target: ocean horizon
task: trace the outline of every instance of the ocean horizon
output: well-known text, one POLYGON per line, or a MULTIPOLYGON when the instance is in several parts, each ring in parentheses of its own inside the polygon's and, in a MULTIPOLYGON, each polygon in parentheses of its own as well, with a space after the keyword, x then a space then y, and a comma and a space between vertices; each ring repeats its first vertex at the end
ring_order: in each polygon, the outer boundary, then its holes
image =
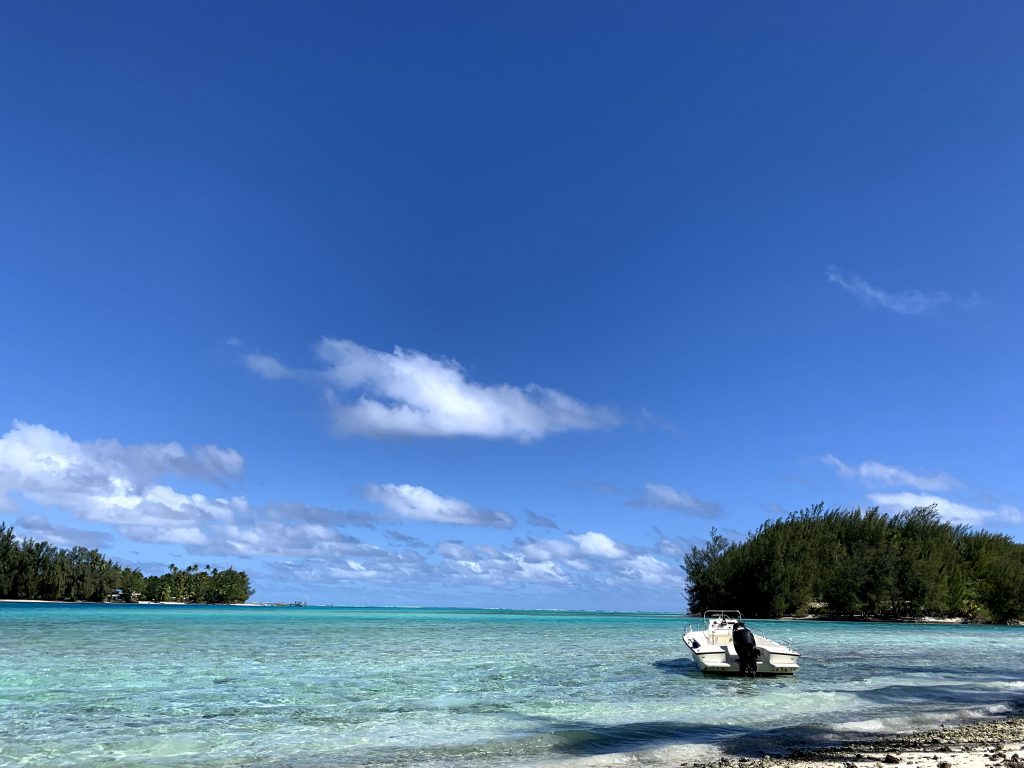
POLYGON ((1021 628, 998 626, 752 620, 755 630, 792 645, 802 653, 801 669, 793 678, 708 678, 697 671, 679 637, 689 620, 677 614, 475 608, 297 607, 4 603, 0 611, 0 717, 0 766, 287 766, 301 768, 320 766, 583 766, 661 763, 731 754, 762 755, 795 746, 1015 712, 1024 700, 1024 638, 1021 628))

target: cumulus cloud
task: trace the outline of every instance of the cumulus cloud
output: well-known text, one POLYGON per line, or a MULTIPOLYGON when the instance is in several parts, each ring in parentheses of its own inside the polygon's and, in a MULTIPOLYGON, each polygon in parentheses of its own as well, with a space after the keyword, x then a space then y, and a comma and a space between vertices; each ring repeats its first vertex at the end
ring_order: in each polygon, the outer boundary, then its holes
POLYGON ((721 514, 721 507, 716 503, 699 499, 688 493, 664 484, 646 483, 640 497, 626 502, 627 506, 664 509, 675 511, 704 518, 712 518, 721 514))
POLYGON ((381 551, 374 553, 372 558, 356 556, 337 558, 310 557, 291 561, 274 561, 268 564, 267 571, 270 575, 292 582, 302 582, 327 585, 336 588, 339 584, 372 583, 383 586, 392 585, 404 586, 417 583, 433 582, 438 579, 437 568, 412 549, 399 552, 381 551))
POLYGON ((112 475, 129 476, 140 482, 148 482, 167 474, 215 476, 239 475, 244 470, 244 460, 237 451, 210 445, 198 446, 189 452, 178 442, 125 445, 116 440, 99 440, 89 443, 78 443, 67 435, 41 425, 15 421, 10 430, 0 438, 0 483, 5 478, 30 485, 38 483, 49 486, 57 478, 69 485, 97 483, 112 475))
POLYGON ((517 539, 510 548, 499 548, 488 545, 472 545, 459 540, 449 540, 439 544, 435 550, 443 559, 435 575, 449 582, 494 586, 534 583, 598 589, 637 585, 665 585, 681 584, 681 577, 676 567, 651 553, 639 552, 601 532, 590 531, 582 534, 570 534, 562 538, 517 539))
POLYGON ((424 487, 405 484, 374 484, 367 488, 365 494, 368 499, 382 505, 393 514, 403 518, 423 521, 464 525, 509 528, 515 525, 514 519, 505 512, 479 507, 475 507, 462 500, 441 496, 424 487))
MULTIPOLYGON (((589 405, 555 389, 530 384, 521 388, 507 384, 489 385, 471 381, 457 362, 396 347, 391 353, 364 347, 352 341, 325 338, 317 345, 317 354, 324 366, 319 373, 306 375, 326 382, 331 419, 337 433, 381 437, 470 437, 532 441, 557 433, 605 428, 617 425, 619 417, 607 407, 589 405)), ((243 360, 250 369, 269 380, 295 377, 299 374, 266 355, 246 355, 243 360)))
POLYGON ((1018 525, 1024 522, 1024 514, 1019 508, 1009 505, 1001 505, 995 509, 985 509, 967 505, 934 495, 905 492, 898 493, 881 493, 869 494, 869 498, 880 507, 895 511, 900 511, 913 508, 934 506, 942 518, 952 523, 978 526, 991 522, 998 522, 1018 525))
POLYGON ((241 455, 233 449, 223 449, 213 445, 205 445, 194 449, 192 456, 197 466, 206 470, 208 474, 215 476, 232 476, 241 474, 244 468, 244 461, 241 455))
POLYGON ((556 563, 548 561, 540 562, 530 562, 513 554, 510 559, 517 567, 517 573, 524 581, 533 582, 570 583, 570 579, 556 563))
POLYGON ((530 539, 524 542, 520 540, 516 542, 519 551, 528 562, 541 562, 558 560, 567 561, 578 557, 580 553, 579 543, 562 539, 544 539, 538 540, 530 539))
MULTIPOLYGON (((398 529, 372 533, 378 541, 361 540, 342 529, 353 527, 375 528, 382 516, 359 512, 345 512, 297 503, 251 505, 243 495, 212 497, 183 490, 177 476, 229 478, 244 466, 238 453, 211 445, 187 450, 176 443, 127 445, 114 441, 81 442, 47 427, 18 423, 0 439, 0 499, 17 512, 27 503, 61 508, 81 519, 116 531, 131 540, 179 546, 187 553, 245 558, 266 558, 255 573, 323 585, 361 584, 401 590, 411 584, 452 586, 603 590, 639 584, 672 586, 681 580, 673 565, 659 558, 659 550, 646 551, 620 542, 599 531, 514 540, 511 544, 481 544, 455 540, 444 541, 431 548, 398 529)), ((468 526, 511 527, 515 520, 506 513, 479 507, 413 485, 375 485, 366 494, 387 510, 386 519, 443 522, 468 526)), ((27 511, 17 517, 18 533, 64 545, 103 546, 112 534, 66 527, 27 511)))
POLYGON ((384 553, 381 548, 366 544, 354 536, 342 533, 336 526, 344 524, 347 519, 343 514, 326 514, 325 510, 292 504, 282 508, 267 507, 251 508, 239 498, 236 511, 230 520, 208 527, 209 541, 200 546, 192 547, 193 551, 213 554, 252 557, 260 556, 340 558, 352 556, 377 557, 384 553))
POLYGON ((664 582, 676 573, 673 568, 660 559, 648 554, 642 554, 627 560, 621 572, 628 578, 635 579, 646 584, 656 585, 664 582))
POLYGON ((897 314, 914 315, 925 313, 947 304, 954 303, 965 308, 975 307, 982 302, 982 297, 975 291, 966 299, 955 300, 947 293, 940 291, 909 290, 897 293, 888 292, 870 284, 855 273, 843 274, 832 266, 827 273, 827 278, 830 283, 835 283, 869 306, 877 306, 897 314))
POLYGON ((240 473, 245 465, 237 451, 202 445, 190 452, 177 443, 125 445, 115 440, 99 440, 88 443, 77 442, 67 435, 43 426, 16 421, 10 431, 0 437, 0 494, 8 508, 13 506, 13 495, 17 494, 39 505, 64 507, 82 519, 115 525, 122 534, 139 541, 200 545, 208 541, 201 528, 202 522, 228 519, 231 514, 231 502, 223 499, 210 499, 200 494, 183 494, 156 480, 166 475, 175 474, 221 477, 240 473))
POLYGON ((560 565, 552 559, 537 552, 531 557, 518 550, 502 550, 488 545, 471 547, 460 541, 444 541, 436 549, 443 559, 439 572, 445 580, 451 583, 469 583, 493 586, 505 586, 515 583, 546 583, 569 584, 570 580, 560 565))
POLYGON ((846 464, 831 454, 822 457, 823 462, 837 470, 841 476, 856 478, 868 484, 891 486, 906 486, 926 491, 950 491, 961 485, 957 479, 943 472, 932 475, 918 475, 898 466, 882 464, 876 461, 866 461, 856 466, 846 464))
MULTIPOLYGON (((65 509, 84 521, 109 525, 132 541, 181 545, 191 552, 240 556, 374 554, 374 550, 337 531, 337 525, 374 525, 374 518, 366 513, 345 513, 297 504, 284 504, 253 508, 244 497, 212 498, 200 493, 182 492, 162 480, 171 474, 205 478, 225 478, 240 473, 245 465, 239 452, 207 444, 188 451, 177 443, 126 445, 112 439, 84 443, 44 426, 15 422, 13 428, 0 438, 0 497, 8 508, 15 508, 18 496, 40 506, 65 509)), ((76 530, 42 525, 40 515, 19 520, 31 535, 38 534, 55 543, 71 542, 76 530)), ((90 537, 103 537, 107 534, 92 532, 90 537)))
POLYGON ((616 559, 624 557, 628 554, 622 547, 605 534, 593 531, 576 535, 570 533, 569 538, 578 544, 581 554, 610 559, 616 559))

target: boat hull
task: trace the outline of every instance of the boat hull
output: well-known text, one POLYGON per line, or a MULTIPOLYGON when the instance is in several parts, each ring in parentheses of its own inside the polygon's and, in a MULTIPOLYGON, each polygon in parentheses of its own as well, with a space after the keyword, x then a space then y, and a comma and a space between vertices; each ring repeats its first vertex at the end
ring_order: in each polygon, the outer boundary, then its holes
MULTIPOLYGON (((741 673, 739 658, 731 641, 723 643, 719 637, 709 638, 706 632, 688 632, 682 636, 698 668, 706 674, 737 675, 741 673)), ((756 665, 757 675, 793 675, 799 668, 799 653, 766 638, 755 635, 759 655, 756 665)))

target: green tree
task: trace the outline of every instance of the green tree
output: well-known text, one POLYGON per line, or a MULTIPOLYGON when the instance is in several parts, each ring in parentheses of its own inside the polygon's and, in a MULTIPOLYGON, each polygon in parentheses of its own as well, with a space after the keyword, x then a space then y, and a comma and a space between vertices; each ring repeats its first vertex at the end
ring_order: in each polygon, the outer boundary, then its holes
POLYGON ((134 602, 138 600, 137 595, 142 595, 145 589, 146 580, 142 573, 137 569, 130 569, 126 568, 121 570, 119 582, 125 602, 134 602))
POLYGON ((765 522, 742 543, 731 543, 713 529, 711 539, 702 547, 693 547, 683 560, 688 579, 687 594, 690 611, 698 612, 710 608, 739 608, 745 615, 770 617, 804 611, 813 606, 831 615, 893 617, 932 615, 1003 621, 1024 618, 1024 547, 1005 536, 944 523, 934 507, 914 508, 889 518, 875 509, 828 509, 819 504, 784 518, 765 522))
POLYGON ((726 600, 725 579, 721 567, 723 557, 734 545, 712 527, 708 542, 702 547, 694 546, 684 557, 683 567, 687 576, 686 592, 689 610, 695 614, 716 607, 723 607, 719 602, 726 600))
POLYGON ((0 523, 0 599, 11 599, 14 595, 14 585, 16 562, 18 547, 14 534, 13 528, 0 523))
POLYGON ((63 600, 104 601, 117 589, 121 589, 127 600, 134 592, 151 601, 182 600, 188 602, 244 602, 253 594, 247 573, 229 568, 221 572, 207 564, 202 570, 194 563, 182 571, 172 564, 164 575, 146 577, 137 569, 120 567, 97 550, 80 547, 60 549, 42 541, 18 540, 12 527, 0 522, 0 598, 17 598, 63 600))

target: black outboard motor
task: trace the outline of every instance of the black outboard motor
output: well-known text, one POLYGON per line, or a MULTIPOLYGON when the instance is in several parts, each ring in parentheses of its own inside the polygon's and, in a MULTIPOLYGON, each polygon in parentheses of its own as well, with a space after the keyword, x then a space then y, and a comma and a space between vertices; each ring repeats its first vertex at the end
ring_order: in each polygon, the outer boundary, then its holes
POLYGON ((737 622, 733 628, 733 644, 739 658, 740 674, 756 676, 756 661, 759 654, 753 634, 742 622, 737 622))

